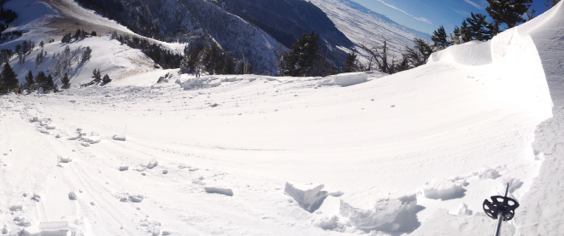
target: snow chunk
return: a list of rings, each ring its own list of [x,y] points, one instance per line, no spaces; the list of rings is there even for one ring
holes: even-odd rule
[[[41,230],[36,226],[31,226],[27,227],[22,230],[20,235],[25,236],[41,236]]]
[[[144,200],[144,196],[142,195],[129,195],[129,201],[136,203],[142,202]]]
[[[453,211],[450,211],[449,214],[454,215],[459,215],[457,216],[466,215],[472,215],[472,210],[469,210],[467,205],[465,203],[461,203],[457,209]]]
[[[423,193],[427,198],[432,199],[437,199],[446,200],[463,197],[466,190],[460,185],[450,180],[442,179],[435,179],[423,187]]]
[[[479,174],[480,179],[495,179],[499,177],[500,177],[500,175],[498,171],[494,169],[488,169],[486,170],[485,170],[480,173]]]
[[[93,144],[99,143],[101,141],[101,137],[99,136],[85,136],[87,137],[82,137],[82,140],[88,143]]]
[[[388,232],[411,232],[420,225],[415,214],[422,208],[416,205],[418,201],[414,195],[393,199],[385,199],[377,201],[373,210],[364,210],[355,208],[341,200],[340,213],[343,217],[348,217],[350,223],[359,229],[366,231],[374,230]]]
[[[74,192],[70,192],[69,195],[68,194],[70,200],[76,200],[77,198],[76,194]]]
[[[52,130],[56,129],[56,126],[51,124],[49,124],[44,127],[48,130]]]
[[[332,230],[341,232],[344,231],[345,227],[345,225],[339,222],[339,217],[337,216],[333,216],[331,217],[326,217],[320,220],[317,226],[324,230]]]
[[[344,73],[332,76],[333,82],[337,85],[344,86],[348,86],[366,82],[368,81],[368,75],[365,73]]]
[[[112,139],[120,141],[126,141],[126,139],[125,135],[114,135],[112,138]]]
[[[62,163],[70,163],[73,159],[73,158],[69,156],[67,157],[63,157],[59,156],[59,162]]]
[[[69,231],[68,222],[64,221],[59,221],[61,222],[41,222],[39,226],[39,228],[41,231],[41,236],[65,236],[69,235]]]
[[[151,160],[145,167],[148,169],[152,169],[154,168],[159,164],[158,161],[154,160]]]
[[[119,169],[119,171],[127,171],[129,168],[129,166],[120,166]]]
[[[204,189],[207,193],[214,194],[221,194],[229,196],[233,196],[233,192],[232,189],[227,188],[209,187],[204,187]]]
[[[9,208],[11,212],[12,211],[21,211],[23,210],[23,206],[21,205],[14,205]]]
[[[28,227],[32,225],[31,224],[30,222],[27,218],[23,217],[17,216],[12,220],[14,221],[16,225],[24,227]]]
[[[311,185],[307,186],[296,186],[296,184],[292,184],[287,182],[285,186],[284,192],[296,200],[300,206],[307,211],[311,213],[315,212],[320,207],[327,196],[329,195],[327,191],[320,191],[324,188],[323,184],[317,186],[313,188]],[[305,188],[307,190],[301,190]]]

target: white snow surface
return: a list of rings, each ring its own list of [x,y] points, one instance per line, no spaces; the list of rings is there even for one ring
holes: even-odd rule
[[[564,47],[564,7],[560,4],[532,21],[500,34],[488,43],[469,43],[436,53],[427,65],[390,76],[372,74],[344,76],[345,81],[357,76],[367,76],[367,82],[342,87],[332,78],[303,78],[248,76],[203,76],[197,79],[190,75],[178,75],[176,70],[140,71],[139,66],[126,60],[105,64],[104,60],[88,62],[106,72],[124,75],[107,85],[72,89],[56,94],[5,95],[0,97],[0,187],[0,222],[8,235],[18,235],[26,226],[29,230],[57,224],[77,235],[446,235],[481,235],[493,233],[496,222],[482,213],[482,201],[492,195],[502,194],[506,183],[510,184],[510,196],[521,202],[514,220],[503,224],[502,235],[564,235],[563,199],[564,115],[562,84]],[[92,53],[113,52],[117,59],[138,53],[104,37],[86,39],[70,46],[97,45]],[[72,78],[75,85],[87,80],[91,68],[79,70]],[[36,65],[14,65],[20,78]],[[157,79],[171,73],[174,79],[157,85]],[[54,43],[46,46],[50,51],[67,46]],[[117,135],[128,138],[126,142],[113,139]],[[76,200],[69,200],[69,192],[75,193]],[[304,205],[321,204],[304,210]],[[50,125],[57,128],[44,130]]]

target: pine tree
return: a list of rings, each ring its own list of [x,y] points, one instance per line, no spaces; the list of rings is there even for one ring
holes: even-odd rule
[[[472,34],[467,22],[466,18],[465,20],[463,20],[460,30],[461,34],[461,41],[462,43],[472,41]]]
[[[15,73],[8,62],[7,61],[2,71],[1,76],[3,78],[2,85],[3,92],[14,92],[18,89],[19,85],[19,82]]]
[[[92,49],[90,47],[86,47],[86,49],[84,51],[82,55],[81,62],[85,62],[88,61],[91,57]]]
[[[302,37],[295,40],[289,53],[284,52],[283,65],[283,74],[291,76],[308,75],[312,72],[313,67],[319,47],[318,44],[318,40],[319,36],[313,31],[309,34],[306,33],[302,35]]]
[[[34,77],[31,71],[29,71],[27,76],[25,77],[25,81],[24,88],[28,90],[28,91],[32,91],[35,90],[35,84]]]
[[[104,75],[102,82],[105,84],[110,83],[112,81],[107,73],[106,75]]]
[[[70,80],[67,73],[66,72],[61,80],[62,84],[63,82],[63,87],[62,85],[61,89],[69,89],[71,85],[70,82]]]
[[[438,29],[434,31],[432,36],[431,37],[431,38],[434,43],[434,45],[433,45],[436,50],[441,50],[446,48],[451,45],[450,44],[447,39],[446,31],[445,30],[443,26],[441,25]]]
[[[54,85],[53,77],[49,74],[46,80],[46,84],[44,88],[44,91],[49,91],[58,92],[58,90],[55,84]]]
[[[356,65],[357,59],[357,55],[353,52],[347,54],[346,60],[343,67],[342,68],[342,72],[345,73],[350,72],[354,72],[358,71],[357,64]]]
[[[93,78],[93,82],[98,83],[100,83],[102,81],[102,77],[99,69],[94,69],[93,74],[94,75],[90,78]]]
[[[451,45],[455,45],[463,43],[462,38],[462,33],[461,29],[457,26],[456,25],[452,33],[451,33],[448,39],[448,40]]]
[[[416,38],[415,37],[414,41],[419,52],[422,56],[423,57],[423,61],[419,65],[415,65],[418,66],[424,64],[425,64],[432,53],[432,49],[428,42],[422,39]]]
[[[44,89],[47,83],[47,76],[43,73],[45,72],[41,71],[35,76],[35,83],[38,88],[42,88]]]
[[[471,13],[471,17],[469,17],[464,21],[468,23],[467,29],[466,27],[468,37],[473,40],[484,41],[490,40],[493,36],[494,35],[493,30],[493,26],[486,22],[486,15],[481,14],[477,14]]]
[[[496,28],[499,28],[499,24],[503,23],[507,25],[508,28],[512,28],[519,23],[525,22],[525,20],[522,16],[526,13],[532,4],[532,0],[487,0],[489,5],[486,9],[489,15],[494,21],[497,25]]]

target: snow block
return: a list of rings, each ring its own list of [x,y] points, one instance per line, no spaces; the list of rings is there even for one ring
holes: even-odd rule
[[[99,143],[101,141],[101,137],[99,136],[85,136],[87,137],[82,137],[82,140],[88,143],[93,144]]]
[[[337,85],[344,86],[348,86],[366,82],[368,81],[368,75],[365,73],[343,73],[336,75],[332,76],[333,80],[333,82]]]
[[[25,236],[41,236],[41,230],[36,226],[30,226],[25,228],[21,231],[20,235]]]
[[[144,200],[144,196],[142,195],[130,195],[129,197],[128,195],[129,201],[136,203],[142,202]]]
[[[126,139],[125,135],[115,135],[111,138],[114,140],[121,141],[126,141]]]
[[[59,162],[62,163],[70,163],[73,159],[73,158],[69,156],[70,157],[59,157]]]
[[[41,222],[39,226],[39,228],[41,231],[41,236],[68,236],[72,235],[68,227],[68,222],[64,221],[61,221],[57,222]]]
[[[417,219],[416,214],[422,207],[416,205],[417,201],[415,195],[411,195],[396,199],[385,199],[377,201],[373,210],[364,210],[353,207],[342,200],[341,201],[339,212],[343,217],[347,217],[350,223],[359,229],[366,231],[376,230],[377,231],[401,233],[405,232],[408,233],[419,227],[420,224]]]
[[[296,186],[293,184],[287,182],[285,186],[284,193],[292,197],[303,209],[311,213],[315,212],[321,206],[323,202],[327,197],[329,195],[327,191],[322,191],[324,185],[322,184],[310,189],[307,189],[311,186]],[[307,190],[301,190],[306,188]]]
[[[146,166],[147,169],[152,169],[154,168],[159,164],[158,161],[154,160],[150,161]]]
[[[446,200],[463,197],[466,190],[460,185],[450,180],[442,179],[435,179],[423,187],[423,193],[427,198],[432,199],[437,199]]]
[[[204,187],[204,189],[207,193],[214,194],[221,194],[229,196],[233,196],[233,192],[232,189],[227,188],[209,187]]]

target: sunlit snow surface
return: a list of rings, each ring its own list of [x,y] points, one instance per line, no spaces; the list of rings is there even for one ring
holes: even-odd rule
[[[324,78],[303,78],[248,76],[203,76],[197,79],[190,75],[178,75],[176,70],[158,70],[122,59],[113,63],[104,60],[140,54],[104,37],[84,39],[82,46],[91,45],[93,52],[104,52],[83,65],[84,70],[72,78],[74,85],[88,81],[91,67],[100,67],[116,79],[108,85],[73,89],[57,94],[8,95],[0,97],[0,196],[0,227],[13,236],[26,227],[30,232],[47,224],[69,229],[79,235],[476,235],[492,234],[496,223],[482,213],[481,202],[492,195],[502,194],[506,183],[510,183],[510,196],[522,203],[514,220],[504,224],[501,235],[559,235],[564,233],[562,214],[562,104],[561,92],[564,8],[561,4],[529,23],[499,35],[488,43],[470,43],[453,47],[434,55],[427,65],[390,76],[376,73]],[[21,66],[13,65],[22,81],[27,67],[35,71],[32,64]],[[46,46],[50,51],[61,50],[65,46],[55,43]],[[120,70],[137,72],[122,76]],[[156,84],[160,77],[166,77],[165,82]]]

